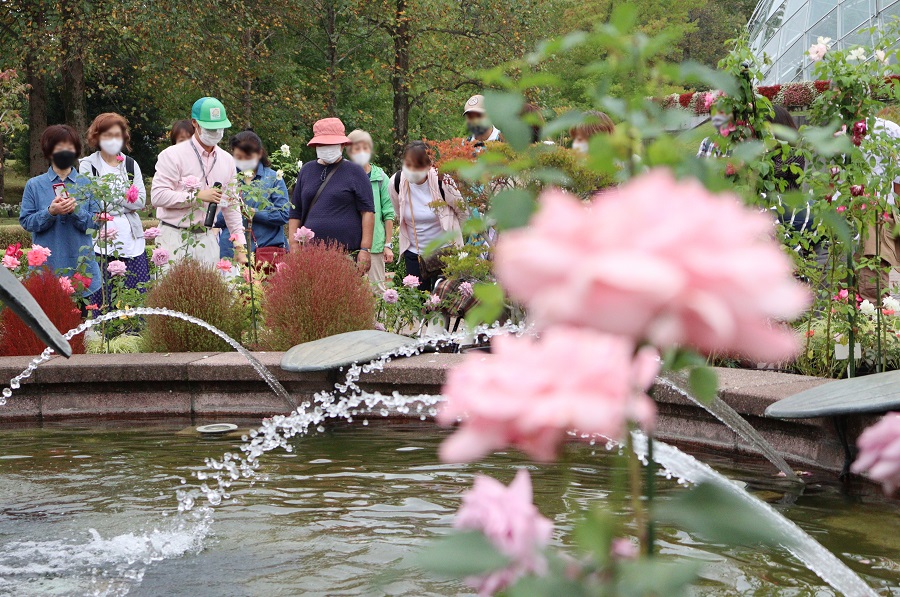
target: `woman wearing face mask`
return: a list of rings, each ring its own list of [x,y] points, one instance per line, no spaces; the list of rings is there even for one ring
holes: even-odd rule
[[[182,142],[187,141],[194,135],[194,129],[191,120],[185,119],[174,122],[169,135],[170,145],[175,145]]]
[[[146,246],[139,212],[145,207],[146,192],[140,168],[134,159],[122,153],[123,148],[130,150],[130,133],[126,118],[114,113],[105,113],[97,116],[89,128],[87,135],[88,144],[100,149],[80,161],[79,172],[85,176],[99,177],[111,192],[112,199],[109,203],[100,205],[100,209],[111,216],[112,220],[98,222],[104,240],[95,239],[94,250],[106,284],[110,278],[104,272],[109,260],[122,260],[127,266],[125,281],[126,288],[138,288],[140,284],[149,282],[149,263],[145,252]],[[98,305],[102,303],[102,295],[90,300]],[[132,185],[137,189],[129,194]]]
[[[51,251],[47,265],[59,275],[70,276],[78,272],[91,280],[85,292],[81,284],[74,284],[77,290],[89,295],[101,287],[100,271],[91,249],[92,239],[87,230],[96,227],[97,204],[79,196],[78,188],[89,183],[88,178],[78,175],[75,168],[81,149],[81,141],[76,131],[68,125],[52,125],[43,132],[40,141],[43,154],[51,163],[48,172],[30,179],[25,185],[19,221],[23,228],[32,233],[32,243],[47,248]]]
[[[388,188],[388,175],[378,166],[371,164],[373,142],[369,133],[358,129],[351,132],[348,136],[352,143],[347,150],[348,157],[365,170],[371,183],[374,201],[375,219],[369,276],[370,281],[380,294],[385,291],[385,263],[392,263],[394,259],[392,247],[394,211]]]
[[[579,153],[588,154],[589,142],[592,137],[596,135],[613,135],[616,127],[610,117],[604,113],[599,111],[589,111],[584,114],[585,120],[583,123],[575,126],[570,129],[569,134],[572,140],[571,145],[572,149]]]
[[[305,163],[299,171],[292,199],[289,220],[289,236],[292,249],[299,249],[299,243],[294,234],[303,226],[315,232],[315,240],[338,243],[351,253],[357,252],[357,261],[363,273],[368,273],[371,263],[370,253],[372,246],[375,219],[373,195],[369,177],[361,166],[350,161],[342,159],[342,148],[352,143],[345,133],[344,124],[337,118],[326,118],[316,122],[313,127],[313,137],[307,145],[315,148],[318,160]]]
[[[270,166],[269,160],[261,139],[254,131],[248,129],[239,133],[231,138],[230,144],[240,182],[251,184],[261,189],[262,197],[244,196],[244,211],[252,214],[252,226],[249,227],[252,232],[249,237],[250,249],[255,254],[257,263],[275,264],[283,258],[287,247],[284,232],[284,226],[288,221],[288,193],[285,183]],[[221,233],[219,239],[220,257],[230,259],[234,255],[232,242],[228,233]],[[217,228],[226,228],[224,216],[220,213],[215,223]],[[249,223],[245,217],[243,226],[247,229]],[[246,172],[252,172],[252,176],[244,177]]]
[[[425,250],[431,242],[449,232],[453,233],[452,245],[462,246],[461,222],[464,218],[462,197],[451,178],[441,176],[433,164],[427,145],[421,141],[414,141],[404,149],[402,170],[393,175],[389,189],[400,232],[400,251],[405,261],[407,273],[418,277],[420,281],[419,289],[431,291],[439,275],[424,276],[420,266],[420,256],[426,257]]]

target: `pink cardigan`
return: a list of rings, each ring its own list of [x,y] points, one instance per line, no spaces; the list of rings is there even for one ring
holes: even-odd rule
[[[442,199],[438,182],[439,173],[436,168],[430,168],[427,178],[433,201],[442,203],[435,210],[439,218],[440,225],[444,232],[455,232],[452,244],[458,247],[463,247],[463,239],[461,229],[461,222],[466,218],[463,209],[463,199],[452,178],[448,176],[444,176],[442,183],[444,194]],[[410,215],[410,193],[409,182],[401,171],[393,175],[389,183],[389,191],[395,214],[395,221],[398,222],[400,242],[399,252],[400,256],[409,248],[412,242],[408,235],[406,223]],[[395,176],[401,176],[399,194],[395,189]]]

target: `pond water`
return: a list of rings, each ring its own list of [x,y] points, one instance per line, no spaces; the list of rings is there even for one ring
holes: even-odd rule
[[[427,423],[341,427],[293,442],[293,453],[275,452],[263,458],[262,472],[269,478],[255,485],[236,484],[232,500],[197,518],[177,514],[174,493],[208,457],[218,457],[240,445],[239,437],[205,439],[183,431],[186,425],[145,422],[110,426],[72,424],[0,430],[0,595],[260,595],[467,595],[462,585],[431,578],[405,567],[404,560],[426,541],[450,529],[460,494],[470,486],[473,473],[484,472],[508,483],[523,460],[515,453],[497,455],[477,465],[454,466],[437,463],[436,448],[446,433]],[[694,454],[770,502],[846,562],[882,595],[900,595],[900,519],[898,505],[866,489],[848,494],[827,474],[812,476],[800,494],[774,475],[771,465],[691,449]],[[785,551],[719,547],[677,530],[661,529],[660,552],[707,562],[697,595],[834,595],[827,585]],[[614,460],[600,448],[574,447],[568,472],[557,466],[530,466],[538,507],[556,523],[556,541],[564,544],[580,509],[606,496]],[[660,478],[660,500],[682,491],[675,482]]]

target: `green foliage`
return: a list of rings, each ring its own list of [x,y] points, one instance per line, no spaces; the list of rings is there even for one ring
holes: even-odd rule
[[[457,532],[431,544],[417,555],[414,560],[416,565],[438,575],[459,578],[487,573],[502,568],[508,564],[509,559],[500,553],[487,539],[481,532]]]
[[[31,234],[18,225],[7,225],[5,226],[0,226],[0,247],[4,248],[12,244],[20,243],[23,249],[31,247]]]
[[[147,307],[165,308],[181,312],[201,319],[236,339],[240,338],[245,326],[245,313],[239,299],[228,286],[223,277],[214,269],[191,260],[185,260],[173,266],[147,295],[146,302]],[[220,352],[233,350],[228,344],[210,332],[194,324],[167,317],[148,317],[144,334],[146,350],[152,352]]]

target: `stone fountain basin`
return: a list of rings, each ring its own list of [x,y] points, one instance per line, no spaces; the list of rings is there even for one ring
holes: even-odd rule
[[[129,418],[160,415],[178,417],[196,425],[230,417],[260,417],[284,413],[284,402],[277,398],[248,363],[237,353],[162,353],[134,355],[75,355],[71,359],[55,358],[40,367],[0,411],[0,422],[51,420],[88,417]],[[842,447],[831,419],[780,420],[764,416],[768,406],[782,399],[829,382],[823,379],[766,371],[719,369],[720,396],[762,434],[787,460],[800,468],[815,468],[840,472],[844,459]],[[661,385],[655,390],[659,407],[658,435],[661,439],[756,455],[752,447],[702,409]],[[439,393],[447,371],[466,357],[458,354],[432,353],[389,362],[383,371],[363,376],[361,384],[366,390],[390,393],[396,390],[407,395]],[[253,353],[299,402],[329,388],[344,375],[337,370],[298,372],[283,371],[280,366],[285,353]],[[29,357],[4,357],[0,359],[0,378],[10,379],[28,365]],[[877,415],[855,415],[848,417],[849,436],[852,441],[864,427],[878,419]]]

